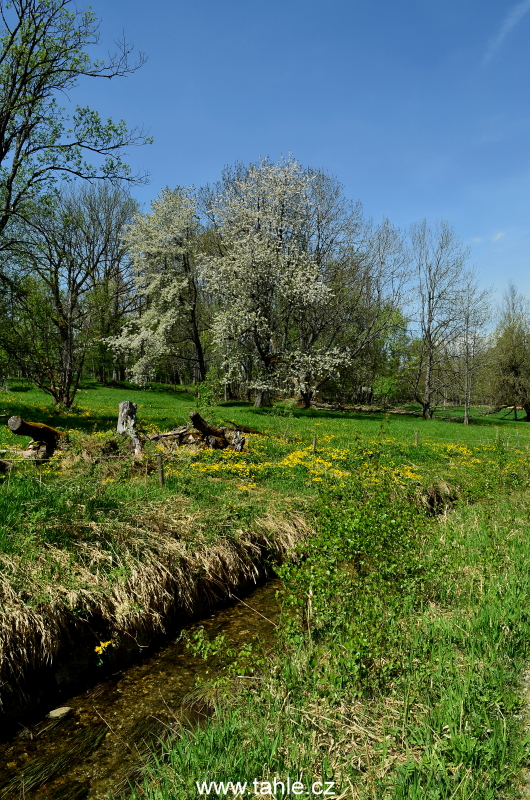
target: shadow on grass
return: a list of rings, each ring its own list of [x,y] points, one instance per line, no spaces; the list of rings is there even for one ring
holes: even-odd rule
[[[252,403],[242,401],[234,400],[219,403],[217,407],[225,410],[230,409],[243,412],[265,421],[271,418],[280,420],[289,418],[299,420],[309,419],[328,420],[383,420],[386,416],[385,412],[362,412],[356,411],[346,412],[317,409],[290,408],[286,408],[282,406],[264,407],[259,409],[253,407]]]
[[[92,381],[81,384],[80,389],[84,390],[89,389],[121,389],[138,392],[151,392],[172,395],[184,395],[195,396],[195,391],[193,387],[189,387],[182,385],[176,386],[168,384],[150,383],[141,386],[131,382],[125,381],[108,381],[104,383],[100,383],[96,381]]]
[[[11,401],[7,399],[2,402],[1,412],[5,417],[3,421],[5,425],[10,416],[20,416],[27,421],[43,423],[59,429],[66,429],[73,428],[89,432],[94,430],[95,425],[107,428],[117,423],[117,414],[107,414],[99,412],[93,416],[87,418],[85,410],[73,408],[66,413],[57,412],[51,404],[48,408],[38,407],[22,400],[18,401]]]

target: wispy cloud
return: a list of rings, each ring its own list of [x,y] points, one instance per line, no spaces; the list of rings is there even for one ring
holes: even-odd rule
[[[509,34],[512,30],[522,19],[530,9],[530,0],[524,0],[516,4],[505,18],[497,35],[490,41],[483,60],[484,65],[490,62],[504,43]]]
[[[506,235],[505,232],[497,232],[491,239],[491,241],[494,242],[498,241]]]

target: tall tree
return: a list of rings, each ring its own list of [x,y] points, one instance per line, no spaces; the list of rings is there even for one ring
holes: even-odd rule
[[[330,294],[319,273],[318,264],[304,246],[304,228],[306,222],[310,180],[296,161],[290,158],[276,164],[264,160],[247,168],[243,174],[234,178],[222,195],[216,197],[213,211],[221,233],[220,254],[202,258],[202,271],[209,289],[218,298],[220,307],[213,320],[214,341],[222,358],[227,379],[241,379],[241,364],[250,356],[257,370],[251,382],[257,391],[256,406],[268,403],[270,390],[283,390],[288,380],[299,381],[305,374],[336,368],[342,359],[338,351],[324,351],[306,337],[302,321],[311,311],[328,303]]]
[[[0,344],[30,379],[62,405],[69,407],[72,403],[79,384],[96,314],[95,301],[108,287],[108,282],[119,275],[125,255],[120,236],[123,226],[130,220],[138,205],[122,189],[104,184],[65,187],[53,202],[43,203],[34,212],[31,225],[19,233],[25,244],[16,254],[4,252],[3,271],[11,280],[2,296]],[[113,311],[107,307],[107,315]]]
[[[123,41],[118,44],[117,52],[106,62],[92,62],[86,49],[98,42],[97,18],[89,11],[79,12],[72,0],[0,0],[0,14],[4,23],[0,38],[0,235],[0,248],[12,247],[17,234],[8,235],[7,226],[13,216],[31,218],[34,209],[33,202],[37,196],[49,190],[59,176],[74,176],[78,178],[135,180],[122,158],[125,146],[150,141],[141,130],[128,130],[124,122],[103,121],[96,111],[87,107],[77,107],[70,119],[58,102],[58,97],[69,95],[81,76],[109,78],[130,74],[144,62],[142,54],[136,64],[130,64],[131,47]]]
[[[110,340],[114,350],[134,359],[133,373],[136,380],[141,383],[153,378],[156,365],[165,357],[172,356],[181,362],[193,364],[202,380],[206,375],[205,334],[209,326],[203,287],[198,276],[196,258],[201,245],[201,241],[194,196],[191,191],[181,188],[170,190],[166,188],[152,204],[150,213],[136,215],[125,231],[124,238],[132,263],[136,289],[140,302],[138,315],[129,320],[119,336]]]

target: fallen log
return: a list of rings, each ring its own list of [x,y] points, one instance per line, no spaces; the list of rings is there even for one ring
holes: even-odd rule
[[[189,415],[193,425],[204,437],[208,436],[212,436],[216,438],[224,439],[224,430],[212,426],[203,419],[197,411],[191,411]]]
[[[32,442],[30,442],[28,450],[20,451],[20,456],[24,458],[34,459],[36,463],[42,463],[48,461],[53,455],[60,439],[65,433],[43,423],[28,422],[24,420],[19,416],[13,416],[9,418],[7,425],[10,431],[17,435],[28,436],[32,437]]]
[[[24,420],[19,416],[13,416],[9,418],[7,425],[10,431],[17,435],[30,436],[35,442],[39,442],[55,448],[60,437],[64,436],[63,433],[43,423],[38,423],[28,422]]]
[[[212,449],[224,449],[228,448],[236,452],[242,452],[246,441],[239,430],[231,429],[223,427],[218,428],[209,424],[202,418],[198,412],[192,411],[190,415],[191,422],[202,438],[203,443],[208,447]]]
[[[224,430],[211,425],[204,420],[199,413],[195,411],[191,411],[189,415],[194,428],[199,432],[205,445],[209,448],[214,449],[227,449],[230,445],[230,441],[226,438]]]

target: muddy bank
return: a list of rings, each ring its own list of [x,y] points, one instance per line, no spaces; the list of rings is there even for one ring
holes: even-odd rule
[[[274,575],[272,565],[290,557],[296,545],[310,532],[302,519],[261,521],[261,530],[235,538],[220,540],[211,545],[191,550],[169,534],[157,533],[138,554],[126,579],[91,587],[91,591],[70,592],[66,599],[60,595],[36,607],[25,603],[24,591],[14,594],[10,583],[11,594],[0,609],[1,703],[0,729],[8,736],[19,722],[29,724],[47,710],[63,703],[65,698],[129,666],[150,653],[177,629],[227,603],[233,595],[240,596]]]
[[[166,645],[155,654],[117,675],[76,696],[65,698],[71,712],[66,718],[56,721],[44,718],[22,727],[12,740],[0,746],[0,800],[23,797],[27,800],[105,800],[111,791],[114,798],[127,796],[130,783],[138,779],[144,766],[150,757],[150,742],[154,739],[166,739],[178,732],[182,725],[197,724],[207,712],[190,694],[199,681],[216,676],[216,659],[207,662],[191,654],[181,640]],[[223,633],[228,646],[235,648],[256,640],[269,642],[279,610],[276,595],[281,582],[273,580],[232,606],[218,611],[190,628],[204,627],[208,639]]]

